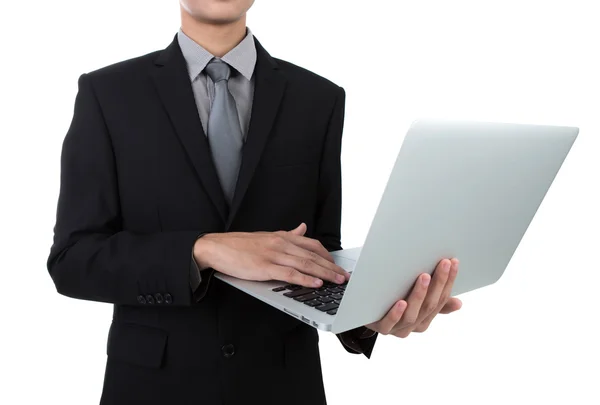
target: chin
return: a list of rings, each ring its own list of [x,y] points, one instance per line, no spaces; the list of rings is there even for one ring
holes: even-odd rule
[[[254,2],[254,0],[180,0],[181,6],[190,16],[199,21],[214,24],[228,24],[239,20],[247,12]]]

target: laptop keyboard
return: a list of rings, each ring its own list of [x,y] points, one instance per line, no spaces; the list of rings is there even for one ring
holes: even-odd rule
[[[343,284],[335,284],[324,280],[323,286],[317,289],[303,287],[303,286],[289,284],[281,287],[273,288],[272,291],[281,293],[286,297],[301,302],[318,310],[326,313],[330,315],[335,315],[339,306],[347,285],[347,281]]]

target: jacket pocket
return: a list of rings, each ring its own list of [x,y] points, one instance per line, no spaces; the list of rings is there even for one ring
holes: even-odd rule
[[[158,368],[162,367],[168,335],[166,331],[157,328],[141,325],[129,323],[121,323],[113,321],[110,328],[107,345],[107,355],[109,360],[115,360],[145,367]]]

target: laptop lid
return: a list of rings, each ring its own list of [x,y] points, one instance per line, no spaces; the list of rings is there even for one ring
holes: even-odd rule
[[[406,297],[419,273],[431,273],[440,259],[457,257],[461,262],[453,296],[494,283],[503,273],[577,136],[579,128],[495,123],[423,120],[415,122],[409,129],[397,158],[333,325],[333,332],[337,333],[381,319],[398,299]]]

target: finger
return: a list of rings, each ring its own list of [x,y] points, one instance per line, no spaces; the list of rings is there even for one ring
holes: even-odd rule
[[[441,313],[442,314],[449,314],[458,310],[462,307],[462,303],[459,299],[455,298],[450,298],[440,309],[431,314],[421,322],[414,332],[422,332],[426,331],[437,314]]]
[[[410,327],[404,327],[406,328],[396,329],[391,332],[392,336],[393,335],[400,338],[405,338],[409,336],[414,330],[414,328]]]
[[[295,269],[291,267],[284,266],[273,264],[268,268],[269,275],[272,280],[284,281],[293,284],[299,285],[310,288],[317,288],[322,286],[323,282],[321,279],[302,273]]]
[[[423,273],[417,280],[407,300],[407,308],[397,327],[399,329],[415,324],[417,321],[420,309],[427,294],[428,287],[431,280],[430,274]]]
[[[442,309],[448,300],[448,297],[452,289],[454,281],[456,278],[459,260],[455,259],[449,260],[442,260],[438,266],[437,273],[440,268],[440,264],[442,267],[442,272],[444,272],[445,274],[444,265],[450,264],[449,272],[447,275],[446,281],[438,300],[438,304],[434,310],[429,312],[426,317],[419,321],[407,335],[406,332],[402,326],[398,334],[394,332],[395,335],[399,337],[405,337],[412,332],[422,332],[426,331],[437,314],[441,312]]]
[[[289,232],[295,235],[300,236],[304,236],[305,232],[306,234],[307,227],[305,223],[301,223],[298,227],[290,231]]]
[[[304,256],[300,256],[291,254],[274,252],[274,256],[272,258],[273,262],[279,265],[293,268],[302,273],[340,284],[345,282],[345,276],[333,270],[323,266],[313,260],[314,256],[319,257],[319,256],[311,252],[305,251],[307,253],[299,253]],[[331,264],[320,257],[320,259],[324,262]],[[312,257],[307,255],[309,253],[313,255]]]
[[[447,281],[442,292],[439,303],[439,311],[447,303],[450,298],[455,281],[457,277],[458,273],[459,260],[455,258],[451,259],[451,264]]]
[[[419,324],[413,330],[413,332],[418,333],[422,333],[426,331],[429,327],[434,317],[433,315],[432,315],[425,320]]]
[[[458,310],[461,309],[462,305],[462,301],[460,299],[452,297],[448,301],[442,308],[439,313],[445,314],[449,314]]]
[[[379,333],[386,335],[390,333],[394,327],[401,319],[407,307],[406,301],[400,300],[395,303],[395,304],[381,320],[368,325],[366,327]]]
[[[307,246],[317,246],[324,249],[319,241],[289,234],[284,232],[276,232],[268,236],[265,253],[267,260],[281,265],[294,267],[298,270],[330,280],[338,283],[342,283],[349,279],[349,274],[339,266],[332,262],[326,260],[313,251],[306,249],[294,243],[293,240],[308,241]],[[303,260],[290,262],[290,258],[281,255],[281,253],[299,257]],[[328,272],[340,274],[343,278],[338,281],[335,274],[328,274]],[[320,268],[326,269],[325,273],[321,272],[315,273]],[[315,267],[311,262],[321,263]]]
[[[290,233],[286,233],[288,234],[284,234],[284,239],[285,238],[292,243],[307,250],[311,251],[317,254],[327,260],[333,262],[333,258],[329,252],[323,246],[318,240],[309,238],[302,236],[297,235]]]
[[[430,326],[434,318],[440,313],[440,309],[437,309],[429,315],[424,319],[414,328],[414,332],[421,333],[426,331]]]
[[[286,253],[304,258],[307,258],[315,262],[321,266],[345,277],[349,277],[349,273],[344,270],[344,269],[333,262],[327,260],[313,251],[308,250],[293,243],[290,243],[284,247],[283,251]]]
[[[424,301],[419,314],[419,322],[435,312],[439,311],[439,307],[440,301],[449,277],[450,268],[452,264],[450,260],[444,259],[439,262],[433,275],[432,280],[428,288],[427,295]]]

